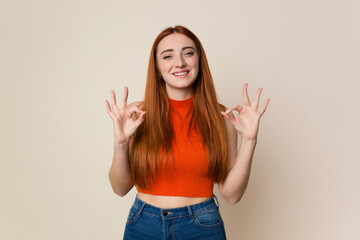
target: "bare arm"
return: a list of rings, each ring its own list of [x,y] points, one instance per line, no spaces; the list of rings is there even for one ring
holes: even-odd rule
[[[114,152],[112,164],[109,173],[109,179],[114,192],[120,196],[124,196],[131,190],[134,185],[132,181],[129,162],[129,145],[130,139],[139,125],[143,122],[145,113],[138,108],[139,102],[134,103],[127,106],[128,89],[125,86],[124,95],[119,108],[116,104],[116,99],[114,91],[110,92],[112,101],[110,106],[109,102],[105,99],[105,104],[109,115],[113,121],[115,141],[114,142]],[[139,114],[137,119],[134,115]]]
[[[109,171],[109,178],[113,191],[120,196],[124,196],[131,190],[134,185],[131,179],[131,176],[129,162],[129,143],[120,144],[114,143],[114,150],[113,159],[111,167]]]
[[[251,168],[252,160],[254,152],[256,145],[256,140],[241,140],[239,149],[237,152],[235,144],[235,152],[233,151],[229,157],[229,164],[228,173],[224,181],[218,184],[219,191],[224,198],[229,204],[233,205],[237,203],[242,197],[247,187],[249,180]],[[233,132],[229,138],[234,139]],[[230,160],[230,156],[232,156],[232,159]],[[234,149],[233,145],[231,149]],[[237,135],[237,132],[234,133]],[[234,145],[234,143],[230,144]]]
[[[236,203],[240,200],[244,193],[248,184],[252,161],[257,141],[257,136],[260,118],[265,111],[270,100],[269,97],[265,102],[262,108],[258,111],[259,100],[262,89],[261,87],[257,92],[254,102],[251,104],[247,94],[247,84],[245,84],[243,88],[243,93],[244,107],[236,105],[230,108],[225,112],[221,112],[227,120],[226,123],[226,127],[228,135],[229,153],[228,172],[224,181],[218,184],[219,191],[226,201],[232,205]],[[237,138],[237,134],[241,134],[241,140],[239,150],[236,152]],[[238,115],[236,118],[232,113],[233,110],[238,111]]]

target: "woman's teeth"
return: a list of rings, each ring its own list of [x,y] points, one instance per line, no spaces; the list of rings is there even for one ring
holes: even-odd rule
[[[185,75],[189,73],[189,71],[188,71],[184,72],[176,73],[172,74],[176,76]]]

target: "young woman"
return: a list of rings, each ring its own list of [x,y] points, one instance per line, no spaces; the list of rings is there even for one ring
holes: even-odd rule
[[[124,238],[137,240],[146,239],[226,239],[224,225],[219,210],[219,204],[212,190],[215,182],[223,198],[232,205],[238,202],[244,194],[249,178],[252,159],[256,144],[260,118],[265,111],[270,99],[267,99],[259,111],[258,106],[262,88],[258,89],[254,101],[250,102],[247,92],[247,83],[243,88],[243,106],[237,105],[227,108],[218,103],[205,52],[198,38],[189,30],[182,26],[164,29],[157,37],[152,47],[148,68],[145,100],[127,105],[128,89],[125,87],[121,103],[117,103],[114,91],[110,91],[111,104],[105,99],[106,110],[113,121],[115,139],[113,161],[108,175],[114,192],[124,197],[135,185],[138,193],[128,215]],[[241,137],[240,147],[237,151],[237,139],[239,133]],[[232,114],[233,110],[238,112],[237,118]]]

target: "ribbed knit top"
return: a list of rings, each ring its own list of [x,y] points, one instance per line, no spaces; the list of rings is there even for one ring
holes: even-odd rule
[[[211,197],[213,194],[213,189],[214,183],[213,179],[209,179],[207,175],[208,171],[208,157],[207,152],[203,145],[201,138],[193,128],[188,135],[188,130],[193,104],[193,97],[181,101],[169,99],[170,111],[171,119],[174,133],[173,146],[173,167],[172,169],[162,161],[162,165],[159,172],[155,178],[155,184],[149,177],[150,187],[149,191],[143,189],[137,188],[139,192],[156,195],[173,196],[196,197]],[[171,162],[169,158],[167,162]]]

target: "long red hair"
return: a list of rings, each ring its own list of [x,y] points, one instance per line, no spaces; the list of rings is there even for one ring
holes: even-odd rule
[[[190,127],[195,127],[202,137],[205,149],[208,153],[209,159],[208,177],[213,178],[215,182],[222,182],[226,175],[227,169],[228,149],[227,138],[224,119],[220,111],[225,109],[218,102],[217,97],[209,67],[205,53],[201,43],[197,37],[189,30],[182,26],[168,27],[162,31],[155,40],[152,47],[149,61],[145,94],[145,99],[141,106],[142,110],[146,111],[144,122],[138,128],[132,138],[130,144],[130,156],[129,154],[131,174],[134,184],[144,189],[149,189],[149,176],[153,181],[163,159],[166,161],[171,158],[171,150],[173,135],[169,107],[169,103],[164,80],[161,77],[156,65],[156,59],[157,47],[160,41],[165,37],[171,34],[178,33],[183,34],[193,40],[196,46],[199,57],[199,72],[197,77],[193,84],[193,109],[191,115]]]

